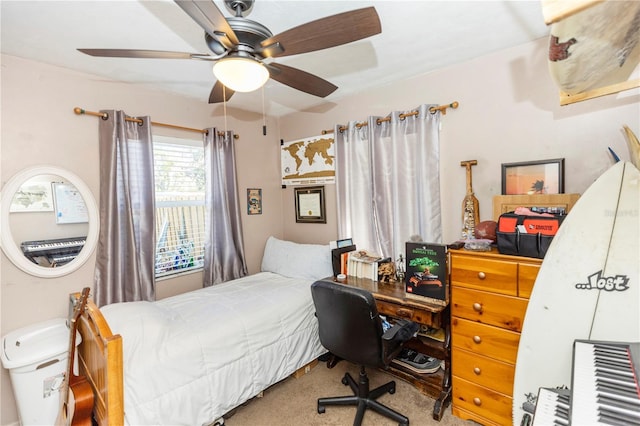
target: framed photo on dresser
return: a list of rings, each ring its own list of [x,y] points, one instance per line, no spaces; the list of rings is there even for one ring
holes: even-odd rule
[[[564,158],[514,163],[502,163],[502,195],[522,195],[545,194],[560,194],[564,193]]]

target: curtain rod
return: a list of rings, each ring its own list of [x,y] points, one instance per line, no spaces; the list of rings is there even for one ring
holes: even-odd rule
[[[451,108],[455,109],[459,106],[459,102],[455,101],[449,104],[432,107],[428,110],[432,113],[439,111],[445,116],[447,108]],[[398,118],[403,119],[410,116],[414,116],[420,113],[417,111],[413,111],[405,114],[400,114]],[[376,120],[376,123],[379,125],[384,122],[387,122],[391,120],[390,116]],[[358,129],[359,128],[369,125],[367,122],[360,122],[355,124]],[[335,131],[332,129],[328,130],[322,130],[322,134],[332,133]],[[345,126],[339,128],[340,133],[348,129]]]
[[[181,130],[196,132],[204,134],[209,132],[205,129],[199,129],[187,127],[164,123],[151,121],[151,125],[166,127]],[[103,113],[88,111],[78,107],[74,107],[74,113],[78,115],[89,115],[99,117],[104,119],[108,118],[107,113]],[[133,118],[129,117],[125,117],[125,121],[134,122],[141,124],[144,123],[142,119]],[[218,132],[218,136],[224,136],[224,132]],[[234,133],[234,139],[238,139],[239,135]]]

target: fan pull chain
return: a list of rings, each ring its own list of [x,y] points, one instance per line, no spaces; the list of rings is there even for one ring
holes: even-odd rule
[[[226,97],[226,86],[223,85],[223,103],[224,123],[224,127],[225,139],[227,134],[228,129],[227,122]]]
[[[266,136],[267,134],[266,120],[265,109],[265,105],[264,88],[264,84],[261,89],[262,97],[262,103],[263,123],[263,135]]]

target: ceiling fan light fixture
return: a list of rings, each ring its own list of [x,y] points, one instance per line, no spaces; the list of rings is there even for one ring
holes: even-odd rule
[[[266,67],[261,63],[251,58],[237,57],[225,58],[215,63],[213,67],[213,72],[216,78],[226,87],[237,92],[250,92],[258,89],[264,85],[269,78],[269,73]]]

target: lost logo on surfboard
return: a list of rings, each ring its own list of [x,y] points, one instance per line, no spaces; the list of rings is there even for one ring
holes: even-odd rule
[[[579,283],[574,286],[578,289],[591,290],[620,291],[624,291],[628,289],[629,278],[625,275],[618,275],[611,277],[602,277],[602,269],[588,277],[588,283]]]

